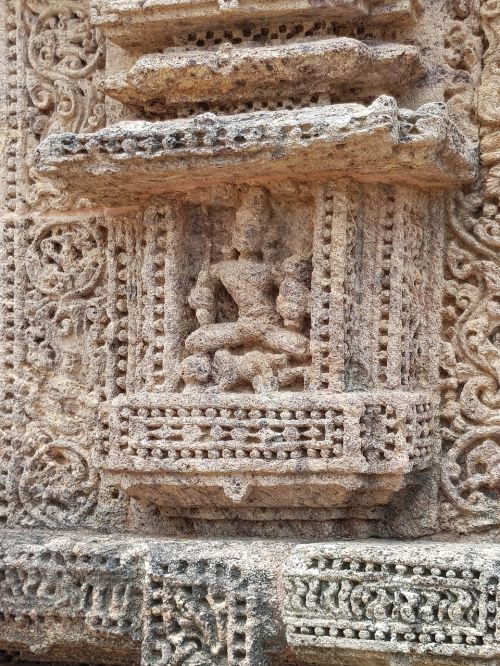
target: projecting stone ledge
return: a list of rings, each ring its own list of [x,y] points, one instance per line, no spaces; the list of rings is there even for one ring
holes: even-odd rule
[[[400,27],[414,22],[420,13],[422,6],[419,0],[211,0],[91,0],[91,21],[103,30],[109,38],[124,46],[130,46],[147,44],[151,47],[158,47],[165,43],[166,36],[184,26],[199,27],[204,31],[209,26],[231,25],[265,20],[310,19],[333,20],[342,23],[362,22],[371,25],[396,25]]]
[[[277,583],[281,566],[293,547],[292,543],[161,539],[97,535],[86,532],[47,532],[22,531],[2,531],[0,541],[0,656],[16,650],[27,661],[35,654],[41,661],[52,660],[60,662],[133,666],[262,666],[266,663],[284,663],[279,656],[286,648],[283,629],[279,616]],[[267,661],[270,656],[279,658],[277,662]]]
[[[235,48],[231,46],[214,51],[173,51],[162,54],[147,55],[139,59],[130,71],[107,78],[102,86],[105,93],[127,104],[142,106],[154,103],[164,107],[193,102],[220,102],[225,100],[246,101],[255,98],[255,91],[279,89],[280,97],[328,93],[340,86],[359,87],[365,90],[374,89],[395,90],[407,84],[423,72],[419,60],[418,49],[412,46],[393,44],[371,46],[355,39],[338,38],[320,40],[309,43],[286,44],[254,48]]]
[[[284,111],[251,113],[232,116],[202,115],[194,118],[153,123],[138,121],[125,123],[90,134],[62,134],[49,136],[39,146],[37,160],[40,173],[62,180],[67,191],[89,194],[100,201],[119,201],[151,192],[183,190],[219,182],[261,182],[293,176],[298,181],[346,175],[383,182],[403,182],[428,187],[451,187],[474,179],[477,160],[476,151],[449,120],[444,105],[436,103],[427,104],[416,111],[400,110],[392,97],[380,97],[368,107],[358,104],[348,104]]]
[[[189,396],[176,394],[117,399],[110,416],[110,441],[97,448],[92,462],[101,472],[113,478],[113,484],[132,496],[164,507],[175,516],[209,515],[214,520],[229,514],[248,519],[279,519],[286,516],[305,520],[313,511],[327,519],[348,515],[355,506],[360,517],[371,518],[383,506],[401,499],[402,490],[411,495],[415,484],[424,485],[424,477],[419,472],[428,470],[435,460],[437,444],[435,436],[435,399],[425,393],[368,392],[327,395],[312,392],[307,396],[264,396],[238,394]]]

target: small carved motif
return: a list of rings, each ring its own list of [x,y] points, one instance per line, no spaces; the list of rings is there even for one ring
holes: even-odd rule
[[[49,4],[35,0],[26,0],[28,6],[37,17],[33,22],[28,42],[28,53],[31,65],[39,74],[55,79],[61,76],[69,78],[85,78],[98,67],[103,54],[102,46],[103,42],[91,25],[84,4],[75,0],[70,0]]]
[[[41,138],[56,132],[94,130],[105,125],[104,96],[96,89],[95,76],[104,64],[104,37],[90,24],[88,2],[77,0],[23,0],[19,3],[24,26],[27,32],[26,43],[27,58],[26,67],[26,88],[28,96],[28,107],[25,120],[29,124],[30,136],[25,148],[28,180],[25,199],[32,208],[45,209],[68,205],[68,197],[54,182],[41,176],[33,164],[33,154]]]
[[[249,634],[255,625],[255,595],[258,589],[248,579],[237,564],[211,558],[194,560],[176,559],[163,563],[156,559],[152,573],[147,582],[149,606],[145,626],[146,650],[151,666],[167,663],[174,666],[249,666],[257,663],[251,649],[252,638]]]
[[[51,526],[62,524],[76,525],[93,510],[97,500],[98,484],[98,474],[89,467],[86,454],[72,443],[64,440],[49,441],[43,444],[44,436],[40,435],[31,455],[27,456],[23,466],[23,472],[20,478],[18,492],[24,508],[43,524]]]
[[[78,296],[90,292],[95,285],[102,271],[104,262],[102,234],[94,219],[87,223],[75,222],[66,225],[59,222],[51,222],[39,228],[26,256],[26,267],[32,283],[44,294],[52,296]]]

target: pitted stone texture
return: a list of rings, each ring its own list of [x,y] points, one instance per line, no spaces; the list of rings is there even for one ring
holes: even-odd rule
[[[0,545],[0,657],[15,663],[19,655],[23,661],[78,663],[155,666],[278,666],[309,663],[374,664],[456,664],[497,665],[500,654],[498,628],[498,590],[500,558],[498,547],[419,542],[334,542],[322,545],[254,541],[176,540],[92,535],[84,532],[74,533],[6,532]],[[283,619],[288,643],[300,661],[295,661],[286,647]]]
[[[498,59],[500,12],[498,0],[94,0],[5,0],[0,3],[0,57],[5,86],[1,109],[0,329],[0,527],[48,530],[46,535],[5,534],[1,649],[37,661],[103,663],[190,666],[297,666],[275,615],[284,594],[279,571],[290,545],[229,542],[227,536],[318,538],[381,536],[411,537],[445,531],[444,539],[479,529],[485,544],[498,534],[499,516],[499,148]],[[412,549],[397,543],[397,552],[381,545],[393,570],[342,570],[342,575],[363,576],[363,636],[303,632],[299,639],[352,641],[353,650],[340,658],[337,644],[304,656],[359,663],[462,662],[498,661],[492,629],[498,601],[483,602],[497,549]],[[109,538],[59,532],[79,529],[107,531]],[[164,536],[162,540],[124,538],[127,532]],[[477,139],[481,135],[484,170],[479,181]],[[316,604],[314,588],[304,603],[308,613]],[[403,602],[391,603],[395,580]],[[375,593],[366,575],[380,574]],[[101,81],[118,98],[104,97]],[[440,370],[438,359],[440,335],[444,341]],[[405,571],[396,568],[409,552]],[[190,536],[173,542],[164,535]]]
[[[258,517],[276,520],[282,517],[306,518],[314,507],[325,518],[335,517],[355,506],[373,519],[372,509],[388,505],[419,471],[428,470],[436,456],[436,443],[432,436],[434,407],[425,394],[381,394],[345,394],[336,402],[327,399],[322,405],[321,394],[285,400],[272,398],[240,400],[237,395],[211,399],[200,394],[188,400],[173,395],[154,402],[136,403],[123,401],[111,417],[111,446],[103,450],[93,464],[110,475],[110,483],[117,484],[133,497],[142,498],[164,507],[174,515],[224,517],[227,510],[246,518]],[[428,487],[432,497],[432,482]]]
[[[153,496],[163,513],[182,511],[182,528],[169,522],[168,532],[200,528],[207,534],[225,519],[228,534],[244,528],[231,522],[241,511],[254,533],[300,529],[289,516],[309,518],[323,501],[320,525],[307,523],[308,534],[390,534],[396,528],[414,536],[435,528],[437,477],[442,470],[443,527],[466,530],[498,520],[497,346],[496,167],[495,52],[498,16],[495,2],[484,3],[480,17],[474,2],[345,1],[133,2],[92,2],[92,16],[86,0],[9,0],[1,6],[7,80],[1,264],[2,447],[0,458],[0,521],[2,525],[146,530],[138,516],[154,512],[145,501]],[[153,57],[167,62],[173,56],[194,61],[175,75],[176,88],[202,61],[216,64],[218,84],[227,97],[202,110],[212,85],[188,85],[184,101],[171,109],[135,107],[104,99],[97,82],[137,71],[135,90],[141,93],[141,63]],[[480,213],[468,203],[456,210],[442,189],[453,189],[476,176],[475,117],[483,124],[487,200]],[[64,147],[60,135],[70,137],[70,148],[92,152],[64,157],[42,175],[34,160],[37,145]],[[446,298],[442,384],[438,385],[439,297]],[[255,65],[255,78],[246,77],[250,101],[238,96],[234,67]],[[443,387],[444,457],[439,466],[436,389]],[[473,102],[481,71],[481,21],[488,43],[476,117]],[[316,52],[328,53],[338,65],[327,82]],[[392,73],[379,64],[396,53],[403,55]],[[342,490],[317,494],[312,489],[322,474],[321,489],[332,483]],[[275,61],[283,75],[272,80],[266,71]],[[106,41],[93,20],[122,45]],[[439,267],[446,252],[446,287]],[[146,529],[168,529],[151,518]],[[132,125],[115,125],[121,117],[134,121]],[[383,91],[396,96],[372,101]],[[205,503],[214,490],[219,503]]]
[[[135,248],[133,264],[122,252],[110,254],[105,272],[113,277],[112,288],[135,298],[120,298],[116,321],[121,359],[106,345],[111,399],[101,412],[110,427],[91,452],[92,465],[103,473],[109,486],[117,486],[139,501],[151,501],[185,520],[210,515],[215,519],[236,515],[263,520],[304,519],[314,507],[333,520],[354,510],[384,531],[383,508],[404,497],[403,488],[413,485],[421,472],[430,477],[417,483],[431,505],[435,491],[433,466],[440,446],[435,435],[437,403],[433,388],[437,371],[437,290],[433,285],[445,211],[441,194],[397,186],[363,185],[345,180],[318,187],[314,198],[307,188],[270,187],[207,189],[181,197],[158,199],[140,219],[146,229],[129,221],[129,247]],[[408,525],[422,519],[427,524],[434,511],[412,511],[413,501],[405,502]],[[127,345],[126,331],[134,331],[144,346]],[[364,280],[373,281],[373,290],[363,293]],[[214,196],[221,197],[221,208],[213,207]],[[363,202],[364,196],[378,203],[372,207]],[[170,238],[171,250],[164,252],[165,239]]]
[[[218,27],[236,23],[274,19],[280,22],[288,18],[313,21],[325,17],[341,24],[366,21],[370,25],[402,25],[414,23],[422,8],[420,0],[332,0],[326,3],[307,0],[215,0],[182,0],[178,2],[166,2],[158,0],[91,0],[91,14],[93,22],[105,31],[111,39],[124,46],[147,45],[152,51],[163,43],[166,35],[178,26]]]
[[[500,399],[498,329],[499,317],[497,304],[500,287],[500,266],[498,250],[500,188],[498,179],[500,118],[498,100],[498,73],[496,69],[500,39],[500,5],[490,1],[481,5],[482,28],[487,38],[488,47],[484,55],[484,67],[476,98],[482,139],[481,146],[485,167],[485,187],[458,197],[450,221],[450,234],[445,260],[445,284],[443,302],[442,394],[443,398],[443,490],[445,496],[441,512],[442,527],[446,530],[466,532],[498,525],[500,521]]]
[[[19,652],[25,660],[35,655],[39,659],[80,663],[139,664],[146,666],[181,666],[189,664],[204,666],[262,666],[284,656],[284,638],[278,615],[277,573],[290,551],[290,544],[255,542],[176,541],[95,536],[87,533],[45,534],[35,532],[15,533],[5,532],[0,545],[0,650]]]
[[[142,633],[141,611],[143,602],[144,546],[139,543],[128,543],[122,538],[105,539],[88,535],[79,537],[53,533],[49,535],[30,531],[23,533],[3,533],[0,545],[0,648],[17,649],[54,660],[74,660],[75,652],[80,650],[79,661],[99,662],[104,658],[112,663],[138,663],[140,653],[139,644]]]
[[[265,46],[258,48],[239,48],[231,46],[217,51],[181,52],[174,50],[161,54],[142,56],[129,71],[105,80],[101,88],[109,95],[126,104],[144,107],[154,105],[157,113],[162,107],[169,108],[188,103],[221,102],[229,98],[235,102],[251,100],[255,90],[272,89],[279,77],[279,94],[284,97],[318,94],[326,94],[347,86],[372,90],[394,91],[424,75],[416,47],[394,44],[385,44],[381,46],[369,46],[360,41],[347,38],[338,38],[296,44]]]
[[[283,614],[289,643],[300,657],[308,662],[329,664],[339,659],[357,664],[365,660],[369,663],[393,664],[401,654],[413,658],[413,663],[423,663],[434,658],[440,663],[449,656],[454,664],[493,659],[490,663],[497,664],[500,659],[500,628],[498,614],[500,563],[500,549],[495,546],[463,545],[428,543],[381,543],[362,543],[301,546],[296,549],[287,563],[285,584],[287,591]]]
[[[351,175],[387,182],[406,182],[428,187],[448,187],[471,181],[475,176],[476,151],[450,122],[442,104],[428,104],[415,112],[399,109],[393,98],[383,96],[367,107],[359,104],[344,104],[300,110],[250,113],[231,116],[200,115],[192,119],[150,123],[136,121],[119,124],[92,134],[63,134],[49,136],[38,148],[38,167],[43,174],[63,181],[67,189],[81,194],[90,188],[92,198],[116,203],[120,199],[125,203],[148,191],[168,191],[191,188],[213,182],[242,182],[254,179],[281,179],[292,170],[295,179],[303,180]]]

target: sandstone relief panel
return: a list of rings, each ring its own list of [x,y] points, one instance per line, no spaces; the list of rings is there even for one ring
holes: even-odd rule
[[[500,476],[498,166],[498,62],[500,3],[490,0],[7,0],[0,6],[1,111],[0,378],[0,660],[8,663],[141,664],[145,666],[301,666],[307,663],[372,664],[496,664],[499,658],[497,539],[500,527]]]
[[[446,497],[443,513],[445,527],[455,520],[465,531],[471,526],[498,525],[499,514],[498,489],[498,393],[496,359],[498,355],[496,302],[497,298],[498,250],[496,243],[498,220],[494,149],[496,133],[495,86],[494,63],[497,57],[499,8],[496,3],[482,3],[480,15],[488,46],[484,54],[481,82],[477,90],[477,117],[481,127],[481,146],[485,180],[483,189],[467,192],[458,198],[452,215],[446,254],[443,317],[444,342],[443,346],[442,381],[444,431],[443,488]]]

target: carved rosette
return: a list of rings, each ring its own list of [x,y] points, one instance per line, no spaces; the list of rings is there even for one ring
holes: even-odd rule
[[[41,435],[32,443],[31,454],[27,453],[23,465],[23,470],[19,480],[18,494],[24,509],[38,522],[49,527],[79,525],[93,510],[97,501],[98,481],[96,472],[89,468],[86,453],[72,442],[64,439],[46,442],[46,436]]]

